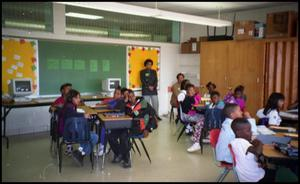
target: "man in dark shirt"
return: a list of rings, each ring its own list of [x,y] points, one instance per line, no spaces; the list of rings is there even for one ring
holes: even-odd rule
[[[147,102],[152,105],[155,110],[157,115],[158,115],[158,108],[159,106],[157,92],[157,85],[158,81],[157,74],[155,70],[151,69],[153,65],[153,61],[151,59],[147,59],[144,63],[144,65],[146,68],[140,71],[140,77],[142,85],[142,95]],[[160,120],[162,119],[158,117],[159,121]]]

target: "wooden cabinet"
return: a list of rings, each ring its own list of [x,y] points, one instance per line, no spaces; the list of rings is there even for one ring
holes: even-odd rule
[[[297,83],[298,67],[297,63],[298,57],[298,43],[296,39],[283,39],[279,40],[271,39],[264,39],[262,40],[225,41],[207,42],[201,42],[200,67],[200,85],[204,86],[210,81],[217,85],[217,89],[220,93],[222,98],[226,95],[230,88],[234,89],[237,85],[241,85],[245,86],[245,94],[247,95],[246,108],[254,118],[258,109],[263,107],[269,95],[273,92],[282,92],[286,97],[286,106],[297,100],[298,87]]]

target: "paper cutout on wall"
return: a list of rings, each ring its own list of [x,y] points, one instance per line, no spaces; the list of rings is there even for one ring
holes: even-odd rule
[[[85,61],[83,60],[74,60],[74,70],[85,70]]]
[[[102,68],[103,72],[109,72],[110,70],[110,61],[108,60],[102,60]]]
[[[98,61],[96,60],[90,60],[90,72],[97,72],[98,70]]]
[[[72,70],[73,68],[73,60],[69,59],[65,59],[61,60],[61,69],[66,70]]]
[[[147,59],[151,59],[153,60],[153,64],[152,69],[156,70],[158,78],[158,87],[159,89],[160,73],[160,48],[156,47],[142,47],[128,46],[127,49],[127,87],[134,90],[141,90],[140,71],[145,68],[144,67],[144,61]]]
[[[38,76],[38,62],[36,58],[38,58],[37,51],[32,45],[32,41],[37,46],[37,40],[26,39],[14,38],[2,37],[2,95],[8,93],[8,85],[10,80],[16,78],[31,78],[33,82],[32,86],[34,90],[33,91],[33,95],[39,95],[39,85],[36,81]],[[35,58],[35,63],[32,62],[32,58]],[[35,85],[35,90],[34,88]]]
[[[59,60],[57,59],[47,59],[47,69],[52,70],[58,70],[59,68]]]

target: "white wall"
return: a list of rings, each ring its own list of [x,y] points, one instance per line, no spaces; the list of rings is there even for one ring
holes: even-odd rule
[[[298,11],[298,3],[295,3],[295,5],[283,6],[278,6],[267,8],[257,9],[253,10],[236,12],[236,20],[254,20],[265,23],[266,19],[267,13],[284,11],[289,10]],[[200,62],[201,53],[199,54],[180,54],[179,71],[184,71],[194,76],[198,74],[197,80],[193,79],[195,85],[199,85],[200,81],[199,75],[200,75]],[[181,23],[181,42],[187,41],[192,37],[196,37],[198,41],[200,36],[207,36],[207,27],[199,25],[186,23]],[[221,11],[221,19],[233,21],[234,13],[224,13],[223,15]],[[216,34],[225,34],[225,28],[217,28]],[[228,27],[227,34],[231,36],[232,27]],[[217,18],[218,16],[217,14],[208,16],[208,17]],[[213,35],[213,27],[210,27],[210,35]]]
[[[71,35],[67,35],[61,31],[64,26],[64,21],[60,20],[59,16],[63,14],[64,9],[63,5],[54,5],[54,33],[34,32],[30,32],[21,30],[13,29],[2,28],[2,36],[13,36],[26,38],[47,39],[63,40],[104,43],[111,43],[129,45],[156,46],[161,47],[161,69],[160,88],[158,92],[159,100],[159,115],[167,114],[169,110],[169,100],[170,96],[168,93],[168,86],[175,81],[178,69],[180,45],[178,44],[155,42],[134,41],[130,40],[114,39],[108,38],[94,37]],[[7,135],[11,135],[44,131],[49,130],[50,114],[49,116],[48,109],[50,107],[36,107],[32,108],[26,108],[12,109],[7,118]]]

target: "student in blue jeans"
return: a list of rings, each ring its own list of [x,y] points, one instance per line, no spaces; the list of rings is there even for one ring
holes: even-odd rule
[[[61,116],[62,115],[65,123],[68,118],[74,118],[72,117],[81,118],[85,118],[84,121],[92,117],[89,114],[85,113],[78,113],[77,111],[77,107],[80,103],[80,94],[78,91],[71,89],[68,93],[66,97],[66,102],[64,105]],[[82,166],[83,164],[83,159],[85,155],[89,155],[91,153],[92,149],[90,144],[88,143],[82,143],[78,149],[79,150],[74,150],[72,154],[75,161]],[[98,136],[95,132],[90,132],[90,140],[93,146],[98,142]],[[69,131],[65,129],[64,131]],[[69,127],[64,127],[67,128]]]

